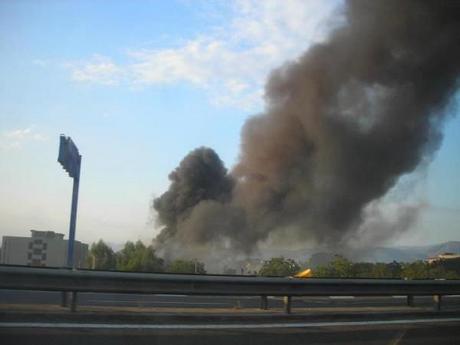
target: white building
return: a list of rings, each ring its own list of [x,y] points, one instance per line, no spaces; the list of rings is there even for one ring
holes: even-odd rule
[[[64,234],[56,233],[52,231],[43,231],[31,230],[31,237],[3,236],[2,243],[0,261],[3,264],[38,266],[59,267],[65,267],[67,262],[67,254],[68,240],[64,240]],[[88,250],[88,245],[75,240],[74,249],[74,255],[75,267],[85,267]]]

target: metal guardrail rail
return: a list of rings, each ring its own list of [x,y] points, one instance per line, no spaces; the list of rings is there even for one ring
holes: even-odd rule
[[[413,296],[434,296],[436,309],[441,309],[441,295],[460,295],[460,280],[409,280],[387,279],[327,279],[311,278],[307,279],[245,276],[231,276],[180,274],[143,273],[79,270],[6,266],[0,266],[0,289],[12,289],[72,292],[73,296],[71,307],[75,311],[77,292],[131,293],[146,294],[224,295],[233,296],[261,296],[261,309],[268,309],[267,296],[285,296],[285,310],[289,313],[291,309],[291,297],[296,296],[379,296],[406,295],[408,305],[413,305]]]

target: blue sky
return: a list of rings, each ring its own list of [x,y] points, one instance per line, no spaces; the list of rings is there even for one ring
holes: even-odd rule
[[[229,168],[238,158],[241,127],[247,117],[263,110],[263,87],[267,74],[285,61],[294,59],[311,44],[324,38],[329,28],[341,22],[336,12],[341,2],[305,1],[131,1],[82,1],[18,1],[0,1],[0,182],[0,235],[28,235],[29,229],[44,229],[67,233],[70,204],[71,181],[56,161],[60,133],[71,135],[83,156],[77,238],[88,243],[101,238],[113,243],[141,239],[149,242],[156,232],[149,206],[151,199],[167,190],[169,173],[189,151],[198,146],[209,146],[215,149]],[[426,204],[419,221],[399,242],[418,244],[460,239],[458,225],[460,221],[460,154],[460,118],[452,116],[445,126],[445,140],[435,159],[411,191],[411,197]]]

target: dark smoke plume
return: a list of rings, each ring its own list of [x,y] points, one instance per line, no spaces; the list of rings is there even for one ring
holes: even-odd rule
[[[170,173],[169,178],[171,182],[170,189],[160,197],[154,200],[153,205],[154,209],[158,212],[158,222],[164,226],[163,230],[157,238],[158,242],[166,242],[177,235],[177,230],[182,222],[186,222],[196,208],[204,201],[219,204],[230,202],[233,182],[219,157],[212,149],[206,148],[198,148],[187,155],[182,161],[177,169]],[[206,233],[210,229],[202,229],[203,233],[198,235],[198,230],[190,232],[190,236],[196,241],[206,241]]]
[[[458,87],[460,67],[460,3],[453,1],[362,0],[346,2],[344,9],[345,25],[332,32],[327,41],[313,46],[296,61],[287,64],[272,72],[266,86],[266,112],[248,120],[243,129],[240,160],[229,176],[216,154],[211,149],[197,149],[185,158],[170,178],[172,182],[169,190],[153,203],[164,229],[157,238],[157,243],[164,244],[174,241],[192,246],[208,245],[220,242],[233,248],[248,252],[275,231],[293,229],[307,239],[321,243],[338,244],[351,234],[356,233],[364,221],[366,206],[384,196],[403,174],[412,172],[423,161],[429,159],[439,146],[441,138],[440,126],[446,115],[449,102]],[[376,226],[375,231],[386,231]]]

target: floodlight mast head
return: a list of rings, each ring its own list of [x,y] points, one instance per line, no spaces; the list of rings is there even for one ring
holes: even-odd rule
[[[73,142],[71,138],[61,134],[60,139],[59,153],[58,157],[58,161],[67,172],[69,176],[75,179],[79,179],[80,173],[81,160],[81,156],[76,146]]]

